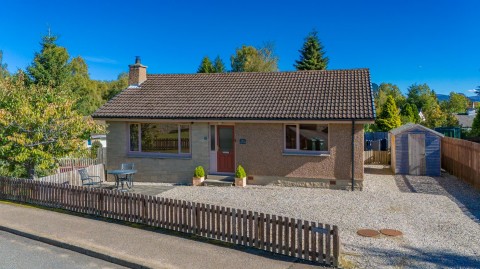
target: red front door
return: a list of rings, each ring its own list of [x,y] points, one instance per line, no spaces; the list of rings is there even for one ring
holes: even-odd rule
[[[219,125],[217,128],[217,141],[218,145],[217,156],[217,172],[234,172],[234,155],[235,157],[234,150],[234,126],[223,126]]]

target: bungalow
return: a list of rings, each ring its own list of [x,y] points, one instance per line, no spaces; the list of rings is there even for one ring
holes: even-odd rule
[[[369,69],[254,73],[174,74],[148,74],[137,56],[135,64],[129,66],[129,86],[93,114],[93,118],[107,121],[107,169],[114,169],[124,162],[134,162],[138,171],[137,178],[142,181],[186,183],[191,181],[194,169],[198,165],[203,166],[208,174],[233,174],[237,165],[241,164],[246,170],[249,184],[265,184],[274,182],[286,185],[298,185],[349,189],[353,187],[362,190],[363,174],[364,123],[373,123],[375,116]]]

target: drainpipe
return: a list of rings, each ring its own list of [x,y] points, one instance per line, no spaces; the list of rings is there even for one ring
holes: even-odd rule
[[[354,137],[355,131],[354,133],[355,120],[352,120],[352,143],[351,141],[352,147],[352,179],[352,189],[350,190],[354,191],[354,163],[355,159],[354,154]]]

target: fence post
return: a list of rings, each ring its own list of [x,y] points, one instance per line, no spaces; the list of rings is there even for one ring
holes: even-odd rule
[[[333,228],[333,265],[334,267],[338,267],[339,263],[340,247],[340,241],[338,231],[338,226],[334,225]]]
[[[200,204],[198,203],[194,203],[194,205],[193,205],[195,209],[194,212],[194,233],[198,235],[200,235],[200,207],[199,209]]]

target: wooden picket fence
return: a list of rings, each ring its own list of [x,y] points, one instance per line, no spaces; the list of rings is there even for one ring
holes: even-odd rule
[[[33,180],[44,182],[73,185],[80,186],[82,185],[79,172],[78,174],[78,169],[82,168],[86,168],[89,175],[92,176],[98,176],[100,181],[106,181],[105,169],[104,164],[100,163],[101,164],[95,164],[87,166],[80,165],[76,166],[72,166],[67,169],[59,169],[59,171],[64,171],[52,175],[41,177],[36,178]]]
[[[105,181],[105,179],[104,150],[100,147],[97,152],[97,159],[89,158],[62,158],[58,160],[58,168],[55,174],[50,175],[42,177],[35,177],[34,180],[45,182],[64,184],[74,185],[81,186],[81,182],[80,177],[78,170],[82,168],[86,168],[90,176],[99,176],[101,181]]]
[[[364,151],[364,164],[380,164],[389,165],[391,160],[391,155],[390,151],[376,151],[370,150],[372,151]]]
[[[448,137],[443,137],[441,141],[441,152],[442,158],[441,162],[442,166],[447,172],[472,185],[475,189],[480,190],[480,144],[474,142]]]
[[[340,245],[338,226],[285,217],[220,206],[131,193],[126,193],[112,190],[88,188],[4,177],[0,177],[0,199],[4,199],[52,207],[119,220],[143,224],[200,236],[264,250],[326,265],[337,267],[339,263]]]

